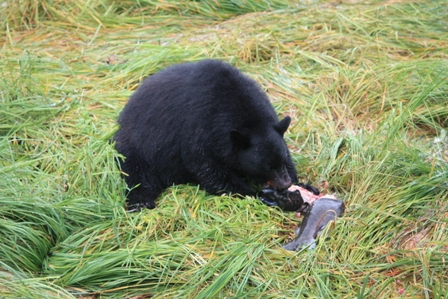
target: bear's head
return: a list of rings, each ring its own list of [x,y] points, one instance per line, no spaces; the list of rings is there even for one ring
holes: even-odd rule
[[[231,130],[231,138],[236,159],[235,166],[241,175],[255,182],[263,185],[267,183],[276,189],[281,191],[290,187],[292,183],[287,167],[289,159],[289,152],[285,142],[283,136],[290,123],[291,119],[287,116],[282,120],[275,124],[266,126],[252,130],[245,131],[241,130]]]

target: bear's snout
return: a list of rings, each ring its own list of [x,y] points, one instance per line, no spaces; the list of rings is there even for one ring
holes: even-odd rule
[[[273,172],[274,178],[268,181],[269,185],[275,189],[279,191],[283,191],[289,188],[292,184],[291,178],[290,177],[286,169],[286,167],[282,167],[282,168]]]

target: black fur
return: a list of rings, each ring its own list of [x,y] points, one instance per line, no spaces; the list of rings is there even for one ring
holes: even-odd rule
[[[255,186],[269,182],[277,189],[285,189],[292,183],[297,183],[297,175],[288,150],[283,138],[283,134],[289,126],[290,118],[286,117],[280,122],[267,96],[257,83],[232,66],[217,60],[206,60],[195,63],[186,63],[173,66],[159,72],[147,78],[132,96],[119,117],[120,128],[115,137],[117,151],[127,158],[120,162],[128,186],[131,190],[128,196],[128,209],[139,209],[143,207],[154,208],[156,198],[166,188],[174,184],[195,183],[211,194],[232,193],[243,195],[256,195]]]

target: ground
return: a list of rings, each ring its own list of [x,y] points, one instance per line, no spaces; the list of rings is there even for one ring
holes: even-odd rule
[[[13,298],[275,298],[445,298],[448,289],[446,259],[448,248],[448,139],[446,135],[448,124],[448,12],[445,1],[173,1],[27,1],[5,1],[0,5],[0,249],[0,298]],[[208,195],[194,186],[175,186],[162,195],[157,209],[130,214],[124,211],[125,187],[115,162],[117,154],[110,141],[116,129],[116,118],[130,95],[145,77],[170,64],[213,57],[230,62],[259,82],[268,93],[279,115],[290,115],[293,121],[285,136],[301,179],[345,200],[347,211],[314,251],[289,252],[282,249],[301,221],[294,214],[267,207],[255,199]]]

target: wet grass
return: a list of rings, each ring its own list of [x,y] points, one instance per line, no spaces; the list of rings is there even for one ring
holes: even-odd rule
[[[447,298],[448,211],[448,14],[445,1],[207,1],[63,1],[7,1],[0,6],[0,249],[0,297],[5,298],[431,298]],[[290,115],[293,120],[286,137],[302,180],[313,184],[328,192],[336,192],[347,204],[346,214],[314,251],[286,252],[280,246],[291,238],[301,218],[263,205],[255,199],[210,196],[194,186],[175,186],[163,194],[156,209],[129,214],[124,211],[125,186],[115,163],[116,153],[110,140],[116,129],[115,118],[142,79],[168,65],[209,57],[221,59],[236,65],[259,82],[267,90],[279,115]]]

